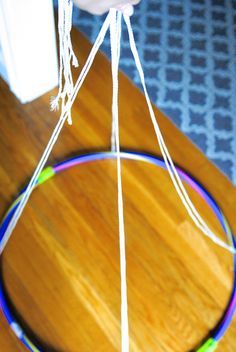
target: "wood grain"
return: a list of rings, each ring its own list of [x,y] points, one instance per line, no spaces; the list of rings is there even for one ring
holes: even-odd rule
[[[34,192],[4,253],[2,263],[3,275],[8,293],[21,318],[44,346],[44,351],[89,352],[111,352],[120,350],[120,294],[116,186],[116,162],[111,160],[81,166],[65,172],[49,181]],[[122,161],[122,172],[124,187],[125,219],[127,239],[127,258],[129,313],[132,352],[186,352],[196,347],[220,319],[230,293],[232,282],[232,259],[230,255],[203,237],[191,222],[181,204],[165,171],[140,162]],[[27,105],[21,105],[12,95],[4,82],[0,80],[0,177],[1,212],[2,216],[14,197],[32,173],[41,155],[58,118],[58,113],[49,113],[49,99],[54,91]],[[103,55],[99,54],[73,108],[73,126],[65,126],[49,160],[50,164],[86,150],[105,150],[109,148],[111,127],[111,80],[110,65]],[[174,161],[189,171],[204,184],[220,204],[235,231],[236,190],[226,177],[155,107],[156,116]],[[120,73],[120,110],[121,144],[125,148],[160,154],[143,95],[124,75]],[[0,316],[0,340],[1,352],[25,351],[10,331],[4,320]],[[219,235],[224,236],[211,212],[199,197],[188,189],[197,207],[209,224]],[[74,30],[73,42],[82,67],[91,46],[82,35]],[[223,352],[235,352],[236,327],[234,323],[218,349]]]

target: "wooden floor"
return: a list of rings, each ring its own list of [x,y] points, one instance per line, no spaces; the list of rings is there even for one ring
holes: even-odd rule
[[[44,351],[85,352],[105,352],[120,351],[120,299],[119,258],[116,191],[116,165],[114,161],[104,161],[75,168],[52,179],[35,191],[4,253],[2,262],[3,274],[8,293],[21,318],[43,344]],[[219,320],[229,297],[232,281],[232,258],[226,251],[217,247],[203,236],[193,225],[182,206],[165,172],[139,162],[123,161],[125,220],[127,239],[127,259],[129,314],[132,352],[186,352],[196,347]],[[9,91],[5,83],[0,80],[0,211],[1,217],[18,192],[32,173],[41,155],[59,115],[49,111],[49,99],[52,92],[27,105],[21,105]],[[104,150],[109,148],[111,124],[111,82],[110,67],[106,59],[99,54],[73,108],[73,127],[66,125],[50,157],[49,165],[86,150]],[[236,189],[171,122],[156,109],[156,116],[174,160],[200,180],[208,189],[220,204],[235,231]],[[160,154],[143,96],[126,77],[120,74],[120,101],[121,145],[125,148]],[[4,352],[24,351],[0,315],[0,350]],[[196,195],[190,192],[195,204],[213,229],[222,236],[218,225],[210,211]],[[74,32],[73,40],[82,66],[91,45],[79,34]],[[236,343],[236,326],[235,321],[219,348],[218,352],[234,352]]]

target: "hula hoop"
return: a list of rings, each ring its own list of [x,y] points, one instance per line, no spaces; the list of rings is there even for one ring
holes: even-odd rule
[[[233,255],[233,264],[234,268],[232,292],[227,306],[223,315],[220,321],[215,328],[211,331],[210,335],[199,348],[194,351],[199,352],[213,352],[217,347],[219,342],[226,333],[232,321],[236,308],[236,252]],[[204,187],[195,179],[185,171],[178,167],[176,168],[182,180],[188,184],[209,205],[219,222],[230,243],[236,250],[236,241],[226,218],[217,203]],[[52,167],[48,167],[43,170],[39,177],[35,187],[39,186],[57,174],[72,167],[82,164],[96,161],[116,158],[116,152],[94,152],[77,156],[57,164]],[[7,297],[3,286],[2,277],[0,280],[0,307],[3,314],[14,333],[21,342],[29,351],[36,352],[42,352],[43,350],[40,346],[36,346],[24,331],[20,324],[16,320],[9,306]],[[150,163],[163,169],[167,169],[163,160],[164,159],[151,155],[137,152],[123,151],[120,154],[123,159],[135,160]],[[4,240],[4,236],[10,221],[20,203],[21,198],[26,188],[24,188],[8,210],[0,226],[0,243]]]

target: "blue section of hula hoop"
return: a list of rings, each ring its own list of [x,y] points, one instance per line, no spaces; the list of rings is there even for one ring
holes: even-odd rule
[[[4,219],[0,227],[0,243],[2,242],[3,238],[9,224],[11,219],[19,205],[19,203],[17,203],[10,211]]]
[[[1,280],[0,281],[0,306],[3,313],[10,327],[11,325],[11,324],[16,322],[8,306],[8,305],[5,294],[4,293],[4,289]],[[18,338],[28,349],[29,350],[33,352],[33,350],[30,346],[25,338],[24,333],[23,333],[21,338],[18,337]],[[38,347],[36,348],[40,351],[41,351]]]
[[[25,339],[23,339],[25,338],[21,339],[22,344],[31,352],[35,352],[33,350],[29,345]]]
[[[3,286],[1,280],[0,282],[0,305],[3,313],[9,325],[14,321],[13,317],[9,309],[5,298]]]
[[[34,351],[28,343],[24,336],[23,337],[21,340],[21,341],[29,351],[34,352]],[[34,348],[37,348],[37,351],[43,352],[38,346],[34,345]]]
[[[233,319],[236,312],[236,304],[231,312],[227,318],[223,318],[221,322],[218,324],[219,328],[216,328],[213,334],[213,338],[217,341],[221,340],[227,330]],[[236,292],[236,254],[234,254],[234,280],[232,293],[229,302],[231,302],[234,298],[235,300]],[[236,248],[236,240],[234,237],[233,239],[234,243],[234,247]],[[226,309],[226,313],[227,311],[227,309],[229,307],[230,303],[229,304],[227,308]]]

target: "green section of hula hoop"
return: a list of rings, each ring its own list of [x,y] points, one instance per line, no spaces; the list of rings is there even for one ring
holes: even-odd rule
[[[38,178],[37,184],[39,185],[45,182],[49,179],[55,175],[55,171],[54,171],[53,167],[48,167],[44,169],[41,173]]]
[[[45,182],[51,178],[55,175],[55,172],[53,168],[53,167],[48,166],[50,167],[45,168],[41,173],[38,178],[38,180],[36,186],[43,184]],[[13,208],[18,204],[19,204],[22,198],[24,193],[22,193],[13,203],[5,215],[4,220],[6,217]]]
[[[211,352],[215,351],[218,345],[218,343],[213,339],[211,338],[209,339],[205,342],[203,346],[201,346],[198,350],[197,348],[196,352]]]

